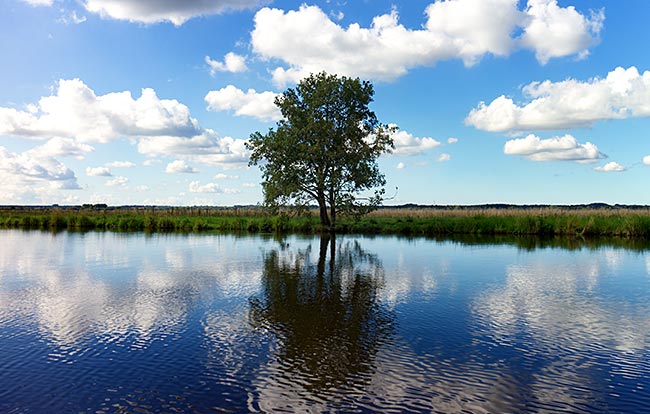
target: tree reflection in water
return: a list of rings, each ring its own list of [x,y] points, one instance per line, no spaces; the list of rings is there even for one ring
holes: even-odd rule
[[[358,242],[347,242],[337,247],[335,237],[324,236],[320,239],[318,261],[314,265],[310,245],[304,250],[292,250],[286,245],[265,254],[262,281],[262,295],[250,299],[250,321],[255,327],[269,330],[278,338],[281,345],[277,353],[280,365],[287,370],[287,376],[299,375],[306,389],[313,391],[337,388],[346,383],[366,382],[372,372],[373,359],[377,351],[393,332],[393,315],[377,301],[384,282],[384,269],[377,257],[363,250]]]

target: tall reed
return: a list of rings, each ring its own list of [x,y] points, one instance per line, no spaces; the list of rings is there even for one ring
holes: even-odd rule
[[[342,216],[335,230],[340,233],[423,235],[427,236],[460,234],[477,235],[531,235],[554,236],[612,236],[634,238],[650,238],[650,209],[644,208],[630,209],[579,209],[555,207],[531,208],[439,208],[435,209],[401,208],[383,208],[358,219]],[[221,209],[199,208],[129,208],[94,210],[50,209],[0,209],[0,227],[11,228],[84,231],[88,230],[135,231],[195,231],[254,232],[258,233],[287,232],[316,233],[322,231],[318,218],[314,213],[303,216],[271,215],[259,208],[237,208]]]

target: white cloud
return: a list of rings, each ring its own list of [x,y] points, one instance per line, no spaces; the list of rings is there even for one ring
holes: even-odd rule
[[[254,117],[264,121],[276,121],[282,118],[280,111],[274,102],[275,98],[279,94],[268,91],[258,93],[253,88],[245,92],[232,85],[229,85],[221,89],[208,92],[204,99],[208,104],[208,110],[219,111],[234,111],[235,115],[240,116],[244,115]]]
[[[542,139],[536,135],[530,134],[524,138],[507,141],[504,146],[504,153],[508,155],[519,155],[533,161],[573,161],[581,163],[590,163],[607,157],[605,154],[601,153],[595,145],[589,142],[582,144],[578,142],[576,138],[568,134],[563,136],[555,137],[548,139]]]
[[[0,147],[0,181],[2,185],[2,192],[0,192],[0,203],[7,204],[22,203],[26,204],[43,203],[49,203],[53,200],[60,200],[64,196],[57,190],[73,190],[80,189],[74,172],[55,158],[55,156],[66,155],[65,151],[56,153],[60,146],[48,142],[43,145],[21,153],[15,153],[8,151],[5,147]]]
[[[613,161],[608,163],[603,166],[595,167],[594,170],[600,172],[621,172],[626,170],[626,168],[616,162],[613,162]]]
[[[112,186],[110,187],[117,186],[124,186],[129,182],[128,178],[122,176],[118,176],[113,179],[106,182],[106,186]]]
[[[603,10],[596,11],[588,18],[576,11],[573,6],[565,7],[559,7],[556,0],[529,0],[526,12],[530,17],[524,28],[524,33],[521,37],[522,44],[535,51],[536,58],[543,64],[547,63],[551,58],[572,55],[577,53],[579,58],[585,58],[589,52],[589,48],[599,42],[598,35],[602,29],[605,17]]]
[[[439,155],[437,159],[437,162],[445,162],[451,160],[451,155],[447,153],[443,153]]]
[[[70,156],[80,160],[84,159],[86,154],[95,151],[93,147],[87,144],[80,143],[68,138],[52,138],[44,144],[33,149],[31,153],[34,154],[45,157],[66,157]]]
[[[194,168],[186,164],[185,160],[175,160],[167,165],[165,172],[170,174],[179,173],[197,173],[198,171]]]
[[[196,119],[192,118],[188,107],[175,100],[159,99],[153,89],[143,89],[140,98],[134,99],[128,91],[98,95],[79,79],[59,81],[54,94],[40,99],[37,105],[28,105],[26,112],[12,108],[0,107],[0,135],[9,135],[37,139],[56,138],[49,145],[65,146],[79,157],[93,148],[82,142],[108,142],[123,138],[127,138],[137,142],[138,151],[150,157],[169,157],[172,153],[175,157],[217,166],[229,167],[248,162],[248,153],[244,147],[244,141],[227,137],[221,139],[215,131],[201,127]]]
[[[642,159],[643,164],[648,165],[650,165],[650,155],[643,157],[643,161]]]
[[[604,16],[602,11],[586,18],[572,7],[558,7],[555,0],[529,0],[523,11],[518,8],[519,0],[449,0],[432,2],[425,10],[427,19],[422,29],[411,30],[399,23],[397,10],[374,18],[369,28],[363,28],[355,22],[346,28],[339,25],[317,6],[302,5],[298,10],[287,11],[267,8],[258,11],[255,17],[255,27],[251,35],[252,50],[264,59],[284,62],[286,67],[279,66],[272,71],[274,80],[279,86],[298,81],[310,73],[322,71],[379,80],[391,80],[403,75],[413,67],[433,65],[440,60],[461,59],[469,67],[487,54],[505,56],[520,48],[532,49],[541,63],[546,63],[551,58],[578,54],[584,57],[590,47],[598,42],[598,34],[602,27]],[[552,43],[547,41],[549,31],[553,32]],[[524,31],[520,37],[512,37],[519,30]]]
[[[243,182],[242,187],[247,188],[254,188],[258,186],[256,183],[254,183],[246,182],[248,183],[244,183]]]
[[[75,24],[80,24],[86,21],[88,19],[84,16],[78,16],[76,13],[76,11],[72,11],[71,15],[70,16],[70,21],[71,21]]]
[[[143,166],[154,166],[152,165],[160,164],[162,161],[158,159],[148,159],[143,162]]]
[[[249,158],[249,152],[245,146],[245,141],[228,137],[219,138],[214,131],[207,129],[202,134],[190,138],[178,137],[150,137],[141,139],[138,144],[138,151],[151,157],[165,157],[171,154],[180,159],[185,159],[197,163],[223,168],[239,167],[246,164]]]
[[[215,183],[209,183],[201,186],[199,181],[192,181],[189,186],[189,191],[193,193],[223,193],[223,190]]]
[[[222,173],[218,173],[212,178],[219,180],[234,180],[239,179],[239,176],[235,175],[229,175]]]
[[[22,0],[23,2],[32,6],[52,6],[54,2],[54,0]]]
[[[215,183],[209,183],[201,186],[199,181],[192,181],[189,186],[189,191],[192,193],[204,193],[227,194],[237,194],[241,192],[235,189],[225,188],[221,188]]]
[[[58,20],[62,23],[67,25],[72,24],[79,24],[83,23],[88,19],[84,16],[78,16],[76,12],[76,11],[73,10],[72,12],[66,15],[60,16],[62,17]]]
[[[512,31],[522,19],[522,14],[517,7],[517,1],[509,0],[454,0],[450,1],[437,1],[429,5],[426,10],[427,17],[426,28],[432,33],[437,34],[436,38],[453,51],[454,57],[462,59],[466,65],[472,65],[484,54],[489,53],[499,56],[506,56],[515,48],[515,41],[511,36]]]
[[[218,72],[228,72],[235,73],[244,72],[248,70],[248,68],[245,62],[245,57],[236,54],[232,52],[228,52],[224,57],[224,62],[215,61],[208,56],[205,57],[205,62],[209,65],[210,69],[210,73],[214,76]]]
[[[85,171],[87,176],[104,176],[108,177],[113,175],[112,174],[108,168],[104,167],[97,167],[95,168],[91,167],[87,167]]]
[[[496,132],[513,131],[559,129],[589,126],[598,121],[634,117],[650,117],[650,71],[640,74],[635,66],[626,69],[619,67],[609,73],[605,79],[594,78],[584,82],[571,79],[559,82],[534,82],[524,87],[523,92],[530,102],[520,105],[503,95],[495,99],[488,105],[482,102],[467,116],[465,123],[479,129]]]
[[[105,143],[123,137],[131,137],[168,135],[188,137],[199,134],[201,130],[196,120],[190,117],[189,109],[178,101],[159,99],[153,89],[143,89],[140,97],[134,100],[129,91],[105,94],[99,96],[79,79],[59,80],[55,95],[41,98],[37,105],[32,105],[28,111],[19,111],[13,108],[0,107],[0,134],[19,136],[27,138],[44,139],[55,137],[73,138],[81,142],[98,142]]]
[[[66,181],[74,178],[74,173],[54,158],[56,155],[63,155],[50,151],[48,143],[24,152],[19,154],[11,153],[3,147],[0,147],[2,162],[2,167],[7,171],[12,170],[27,177],[31,177],[35,179],[42,179],[52,181]]]
[[[435,148],[442,144],[438,141],[429,137],[422,137],[424,138],[415,137],[409,132],[402,130],[397,130],[392,136],[395,146],[395,148],[392,153],[394,155],[399,155],[406,156],[419,154],[427,150]],[[392,124],[388,127],[396,127],[396,125]]]
[[[103,17],[145,23],[170,22],[177,26],[181,25],[191,18],[208,15],[219,14],[229,11],[239,10],[256,7],[267,2],[262,0],[184,0],[180,1],[138,0],[85,0],[85,6],[88,11],[99,14]]]
[[[132,162],[126,161],[113,161],[115,162],[110,162],[106,164],[105,163],[106,167],[121,168],[131,168],[136,166],[136,164]]]
[[[402,162],[399,162],[396,167],[396,169],[403,169],[407,166]]]
[[[454,144],[458,142],[458,139],[454,137],[451,137],[447,139],[448,144]]]
[[[331,13],[330,11],[330,16],[331,16],[338,21],[342,20],[345,16],[345,15],[342,11],[338,11],[336,14],[333,10]]]

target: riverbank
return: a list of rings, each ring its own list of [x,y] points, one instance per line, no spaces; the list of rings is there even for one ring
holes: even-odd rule
[[[650,238],[650,208],[634,208],[518,207],[487,207],[406,208],[383,208],[359,219],[344,216],[336,226],[336,233],[381,234],[393,234],[415,236],[457,235],[529,235],[552,236],[597,236],[637,238]],[[266,233],[317,233],[323,230],[316,216],[291,217],[283,215],[269,215],[259,208],[148,208],[140,207],[118,208],[13,208],[0,209],[0,227],[7,228],[84,231],[93,230],[166,232],[171,231],[195,232],[208,231]]]

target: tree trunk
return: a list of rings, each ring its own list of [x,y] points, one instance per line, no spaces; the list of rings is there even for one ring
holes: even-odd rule
[[[330,210],[331,230],[334,231],[336,223],[336,206],[334,194],[334,189],[330,187],[329,202],[330,206]]]
[[[321,198],[320,196],[317,201],[318,201],[320,213],[320,217],[321,225],[329,228],[331,224],[330,221],[328,214],[327,207],[327,203],[326,205],[324,194]]]

